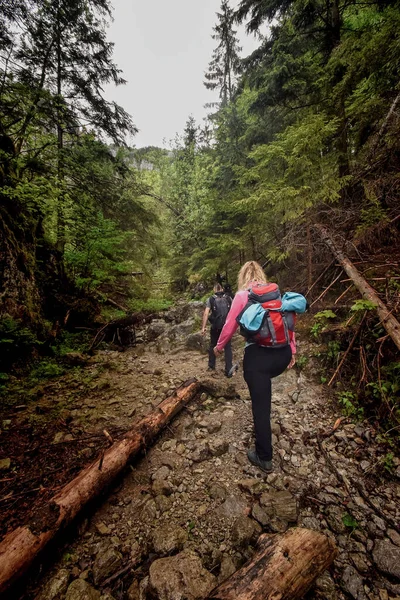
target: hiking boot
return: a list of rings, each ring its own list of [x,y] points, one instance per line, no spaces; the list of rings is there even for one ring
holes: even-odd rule
[[[208,366],[207,371],[215,371],[216,370],[215,367],[212,367]]]
[[[271,473],[273,470],[273,465],[272,461],[261,460],[257,454],[255,449],[250,449],[247,453],[248,458],[251,463],[255,466],[259,468],[266,473]]]

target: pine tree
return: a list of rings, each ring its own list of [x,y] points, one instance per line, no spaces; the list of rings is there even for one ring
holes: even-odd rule
[[[34,90],[32,101],[25,115],[18,133],[17,151],[22,150],[28,130],[36,116],[38,104],[47,114],[50,127],[54,126],[57,133],[58,229],[58,248],[62,254],[66,243],[65,234],[64,200],[65,196],[65,174],[64,167],[66,134],[70,145],[73,138],[78,136],[82,128],[92,130],[99,134],[106,134],[116,143],[121,143],[126,133],[136,131],[130,118],[118,104],[107,102],[103,96],[103,85],[112,82],[118,85],[124,82],[117,67],[112,60],[112,44],[105,39],[104,19],[111,15],[108,0],[58,0],[51,2],[40,0],[21,36],[21,43],[16,55],[17,60],[23,62],[24,68],[18,73],[20,80]]]
[[[218,89],[221,105],[226,106],[233,96],[235,85],[235,78],[240,69],[240,61],[239,54],[241,50],[236,35],[237,32],[233,29],[234,15],[233,10],[230,8],[228,0],[222,0],[220,11],[222,12],[217,13],[218,21],[217,25],[213,29],[214,33],[211,37],[219,43],[213,52],[212,59],[209,64],[208,71],[205,75],[205,79],[204,84],[207,89],[213,90]]]

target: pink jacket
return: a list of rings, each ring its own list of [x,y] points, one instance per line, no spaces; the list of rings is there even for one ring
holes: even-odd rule
[[[231,307],[217,343],[216,347],[220,352],[224,347],[230,341],[238,327],[238,323],[236,322],[236,318],[246,305],[248,298],[248,290],[243,290],[237,292],[233,300]],[[292,353],[296,354],[296,348],[295,335],[293,335],[293,339],[290,345],[291,345]]]

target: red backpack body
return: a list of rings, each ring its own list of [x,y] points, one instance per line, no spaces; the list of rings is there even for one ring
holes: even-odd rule
[[[274,283],[254,285],[249,291],[248,302],[236,319],[240,326],[241,333],[248,341],[252,341],[260,345],[270,347],[281,347],[289,345],[293,338],[295,319],[295,313],[282,311],[282,303],[281,294],[278,285]]]

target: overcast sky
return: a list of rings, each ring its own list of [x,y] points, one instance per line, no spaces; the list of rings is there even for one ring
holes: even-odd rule
[[[190,114],[200,123],[207,112],[203,105],[216,99],[215,94],[204,87],[203,80],[216,43],[211,37],[213,27],[217,21],[216,12],[220,9],[221,0],[111,0],[114,7],[114,20],[108,31],[108,39],[114,43],[114,59],[127,81],[127,85],[116,87],[106,87],[106,99],[115,101],[131,114],[139,132],[130,142],[138,147],[151,145],[167,146],[176,133],[181,133]],[[243,55],[249,54],[257,45],[256,41],[239,30],[240,44],[243,48]],[[239,0],[232,0],[233,7]]]

